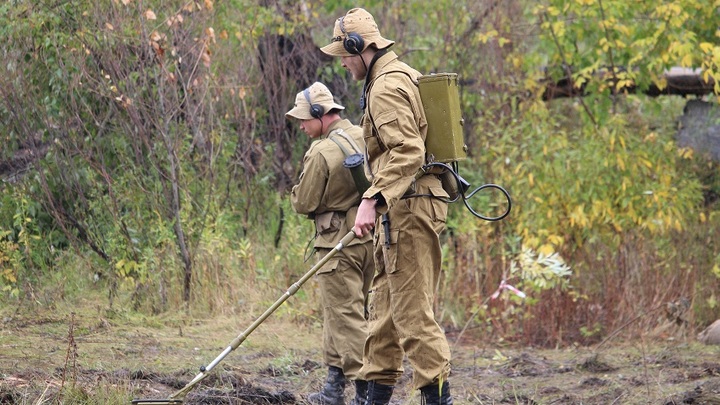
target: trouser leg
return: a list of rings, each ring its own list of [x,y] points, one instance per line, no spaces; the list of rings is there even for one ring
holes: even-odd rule
[[[370,330],[365,346],[363,372],[364,378],[386,385],[395,385],[402,374],[402,357],[406,354],[414,370],[413,386],[417,388],[447,380],[450,370],[450,350],[443,331],[435,320],[433,309],[434,290],[440,273],[442,257],[438,235],[443,230],[446,205],[434,207],[432,199],[418,198],[415,203],[399,202],[389,215],[392,220],[390,246],[385,245],[385,231],[381,229],[375,236],[375,258],[378,272],[374,282],[370,308]]]
[[[374,270],[371,242],[347,247],[318,271],[316,278],[319,284],[323,309],[323,346],[325,363],[343,370],[346,378],[353,380],[360,378],[359,372],[362,365],[363,350],[367,333],[367,321],[365,317],[365,304],[372,274]],[[318,251],[320,257],[328,253],[323,249]]]

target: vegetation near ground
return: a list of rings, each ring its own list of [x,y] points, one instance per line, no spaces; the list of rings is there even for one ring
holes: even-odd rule
[[[310,141],[285,115],[299,91],[318,80],[328,85],[350,121],[360,122],[362,82],[351,79],[338,59],[327,58],[318,48],[330,40],[334,21],[357,3],[344,0],[40,0],[0,1],[0,305],[0,404],[120,404],[139,397],[164,398],[180,389],[312,266],[313,222],[292,212],[288,196]],[[362,1],[401,59],[423,73],[457,72],[467,157],[456,162],[459,174],[471,184],[465,196],[451,205],[444,235],[442,274],[435,292],[435,314],[453,346],[452,389],[459,404],[643,404],[718,403],[718,347],[698,344],[695,335],[720,317],[720,184],[716,135],[720,90],[719,1],[636,2],[623,0]],[[319,347],[321,316],[315,284],[308,282],[186,398],[188,403],[300,403],[319,386],[325,374]],[[501,194],[478,187],[492,183],[507,188],[513,202],[511,214],[500,222],[482,221],[477,214],[496,216],[507,207]],[[418,404],[418,393],[409,389],[411,365],[394,398],[395,403]]]

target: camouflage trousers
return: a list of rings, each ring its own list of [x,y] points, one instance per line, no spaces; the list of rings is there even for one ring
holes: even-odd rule
[[[327,365],[340,368],[348,379],[356,380],[362,364],[362,353],[367,334],[366,301],[374,273],[374,265],[372,253],[372,244],[369,239],[367,243],[347,246],[327,262],[316,274],[316,279],[320,288],[323,311],[323,345],[324,359]],[[332,249],[318,248],[317,257],[323,258]]]
[[[401,199],[388,213],[390,223],[389,244],[380,218],[376,224],[374,241],[376,272],[369,298],[369,334],[365,343],[362,373],[365,379],[385,385],[395,385],[403,373],[402,358],[407,357],[414,370],[413,385],[416,389],[441,381],[446,381],[450,371],[450,349],[443,331],[434,318],[433,306],[434,292],[440,274],[442,257],[439,235],[444,230],[447,213],[447,203],[428,197]],[[424,182],[418,181],[416,194],[432,194],[442,198],[448,196],[437,181]],[[438,179],[434,176],[424,176],[421,180],[428,178]]]

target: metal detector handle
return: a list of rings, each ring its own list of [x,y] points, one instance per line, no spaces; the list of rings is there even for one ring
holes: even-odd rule
[[[211,370],[225,358],[228,354],[234,350],[261,324],[283,303],[291,296],[297,292],[304,283],[308,280],[328,261],[351,242],[355,239],[356,235],[353,229],[344,236],[338,244],[295,283],[289,287],[287,291],[243,332],[235,338],[227,348],[209,364],[200,368],[200,373],[193,378],[187,385],[169,398],[176,398],[183,397],[199,382],[204,379]]]
[[[289,287],[287,291],[251,325],[240,335],[231,342],[230,348],[234,351],[247,337],[258,326],[284,302],[291,296],[295,294],[305,282],[311,278],[322,266],[353,240],[356,236],[353,229],[347,234],[346,234],[336,246],[318,262],[304,275],[295,283]]]

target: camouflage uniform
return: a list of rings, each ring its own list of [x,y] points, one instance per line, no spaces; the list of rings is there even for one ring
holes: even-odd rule
[[[302,173],[298,184],[292,188],[291,202],[295,211],[314,218],[317,232],[315,243],[318,259],[324,257],[351,230],[360,198],[354,184],[349,170],[342,165],[345,158],[344,152],[330,137],[340,142],[349,151],[352,147],[343,135],[350,136],[361,149],[364,145],[361,129],[343,118],[330,125],[324,137],[313,142],[304,157]],[[367,323],[365,317],[365,303],[374,272],[371,242],[372,238],[368,235],[360,239],[356,238],[323,266],[315,275],[320,287],[323,309],[323,341],[324,359],[328,365],[342,369],[346,377],[352,380],[358,379],[362,361],[362,352],[367,332]]]
[[[429,174],[417,177],[426,161],[425,141],[428,125],[417,85],[420,73],[398,60],[397,55],[388,49],[395,43],[381,35],[373,17],[366,9],[354,8],[335,21],[330,43],[320,49],[326,54],[341,58],[342,65],[357,80],[365,79],[361,103],[364,113],[362,124],[370,168],[371,186],[363,195],[353,228],[357,235],[364,235],[374,228],[374,252],[377,271],[369,298],[370,331],[365,344],[362,373],[368,381],[366,396],[355,396],[353,404],[370,405],[387,405],[403,372],[402,360],[406,355],[414,370],[414,387],[420,389],[423,403],[430,405],[453,405],[453,400],[447,381],[450,371],[450,350],[443,331],[434,318],[433,308],[434,292],[441,269],[442,256],[439,236],[445,227],[448,197],[437,175]]]
[[[430,197],[402,198],[406,194],[427,194],[448,199],[437,175],[426,175],[415,181],[415,176],[425,162],[425,140],[427,124],[416,81],[421,74],[399,60],[394,52],[389,51],[377,59],[367,80],[367,108],[362,123],[372,176],[372,185],[362,197],[367,198],[381,194],[387,205],[376,206],[379,212],[388,215],[390,223],[389,243],[380,218],[376,221],[374,243],[377,275],[374,280],[370,300],[370,333],[365,344],[363,373],[367,379],[386,385],[395,385],[403,372],[402,363],[404,353],[414,368],[414,387],[418,388],[447,380],[450,369],[450,350],[443,331],[434,318],[433,307],[434,292],[441,268],[442,256],[439,235],[444,230],[447,213],[447,203]]]

